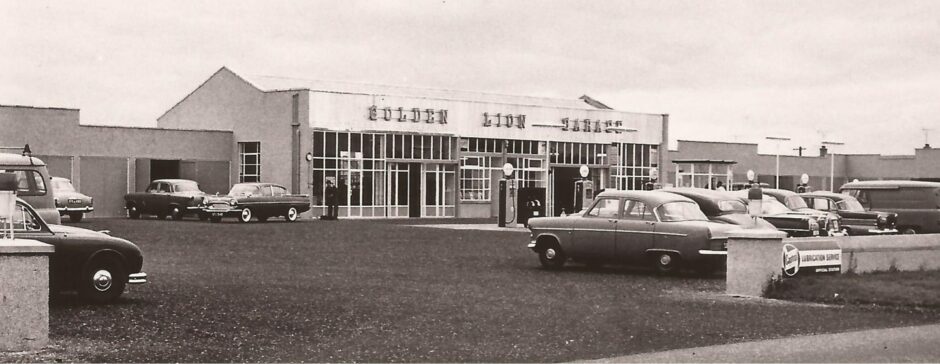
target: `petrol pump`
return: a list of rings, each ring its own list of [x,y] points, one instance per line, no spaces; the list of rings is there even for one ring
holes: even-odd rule
[[[575,182],[575,188],[573,208],[573,213],[576,213],[580,211],[594,199],[594,190],[593,181],[586,179],[589,173],[589,169],[586,165],[582,165],[579,171],[582,179]]]
[[[517,194],[516,181],[511,178],[515,168],[509,162],[503,165],[503,179],[499,179],[498,218],[498,227],[516,227],[517,223]]]

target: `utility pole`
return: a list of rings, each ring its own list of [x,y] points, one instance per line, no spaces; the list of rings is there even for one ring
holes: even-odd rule
[[[802,152],[807,149],[801,146],[798,147],[793,149],[794,151],[798,151],[798,156],[802,157]]]
[[[931,147],[929,143],[929,138],[928,140],[929,135],[929,131],[931,131],[934,129],[930,128],[923,128],[921,129],[924,133],[924,136],[925,140],[924,149],[930,149]]]

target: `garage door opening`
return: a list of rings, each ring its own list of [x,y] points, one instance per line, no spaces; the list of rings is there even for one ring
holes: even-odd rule
[[[150,180],[163,179],[174,179],[181,178],[180,170],[181,160],[150,160]]]

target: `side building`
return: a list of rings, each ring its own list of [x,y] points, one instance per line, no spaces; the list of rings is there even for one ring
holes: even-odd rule
[[[548,213],[555,215],[573,210],[574,182],[580,178],[579,168],[587,165],[596,188],[640,189],[649,178],[650,171],[663,164],[668,115],[616,111],[586,96],[570,100],[489,94],[483,93],[358,84],[269,77],[243,77],[223,67],[158,119],[159,128],[230,132],[235,147],[230,178],[234,182],[262,181],[283,184],[296,193],[310,193],[315,215],[324,213],[324,189],[328,180],[338,186],[341,217],[489,217],[497,215],[497,188],[504,164],[509,163],[516,169],[511,177],[519,188],[542,189]]]

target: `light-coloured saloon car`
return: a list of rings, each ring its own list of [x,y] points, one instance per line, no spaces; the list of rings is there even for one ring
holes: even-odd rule
[[[538,254],[541,263],[545,268],[556,269],[561,267],[569,260],[593,264],[653,265],[661,272],[674,272],[683,267],[693,268],[702,272],[709,272],[724,266],[727,252],[726,247],[728,232],[742,228],[738,226],[709,221],[693,200],[676,194],[656,191],[604,191],[596,197],[591,206],[582,213],[561,217],[538,218],[530,220],[531,240],[528,247]]]

